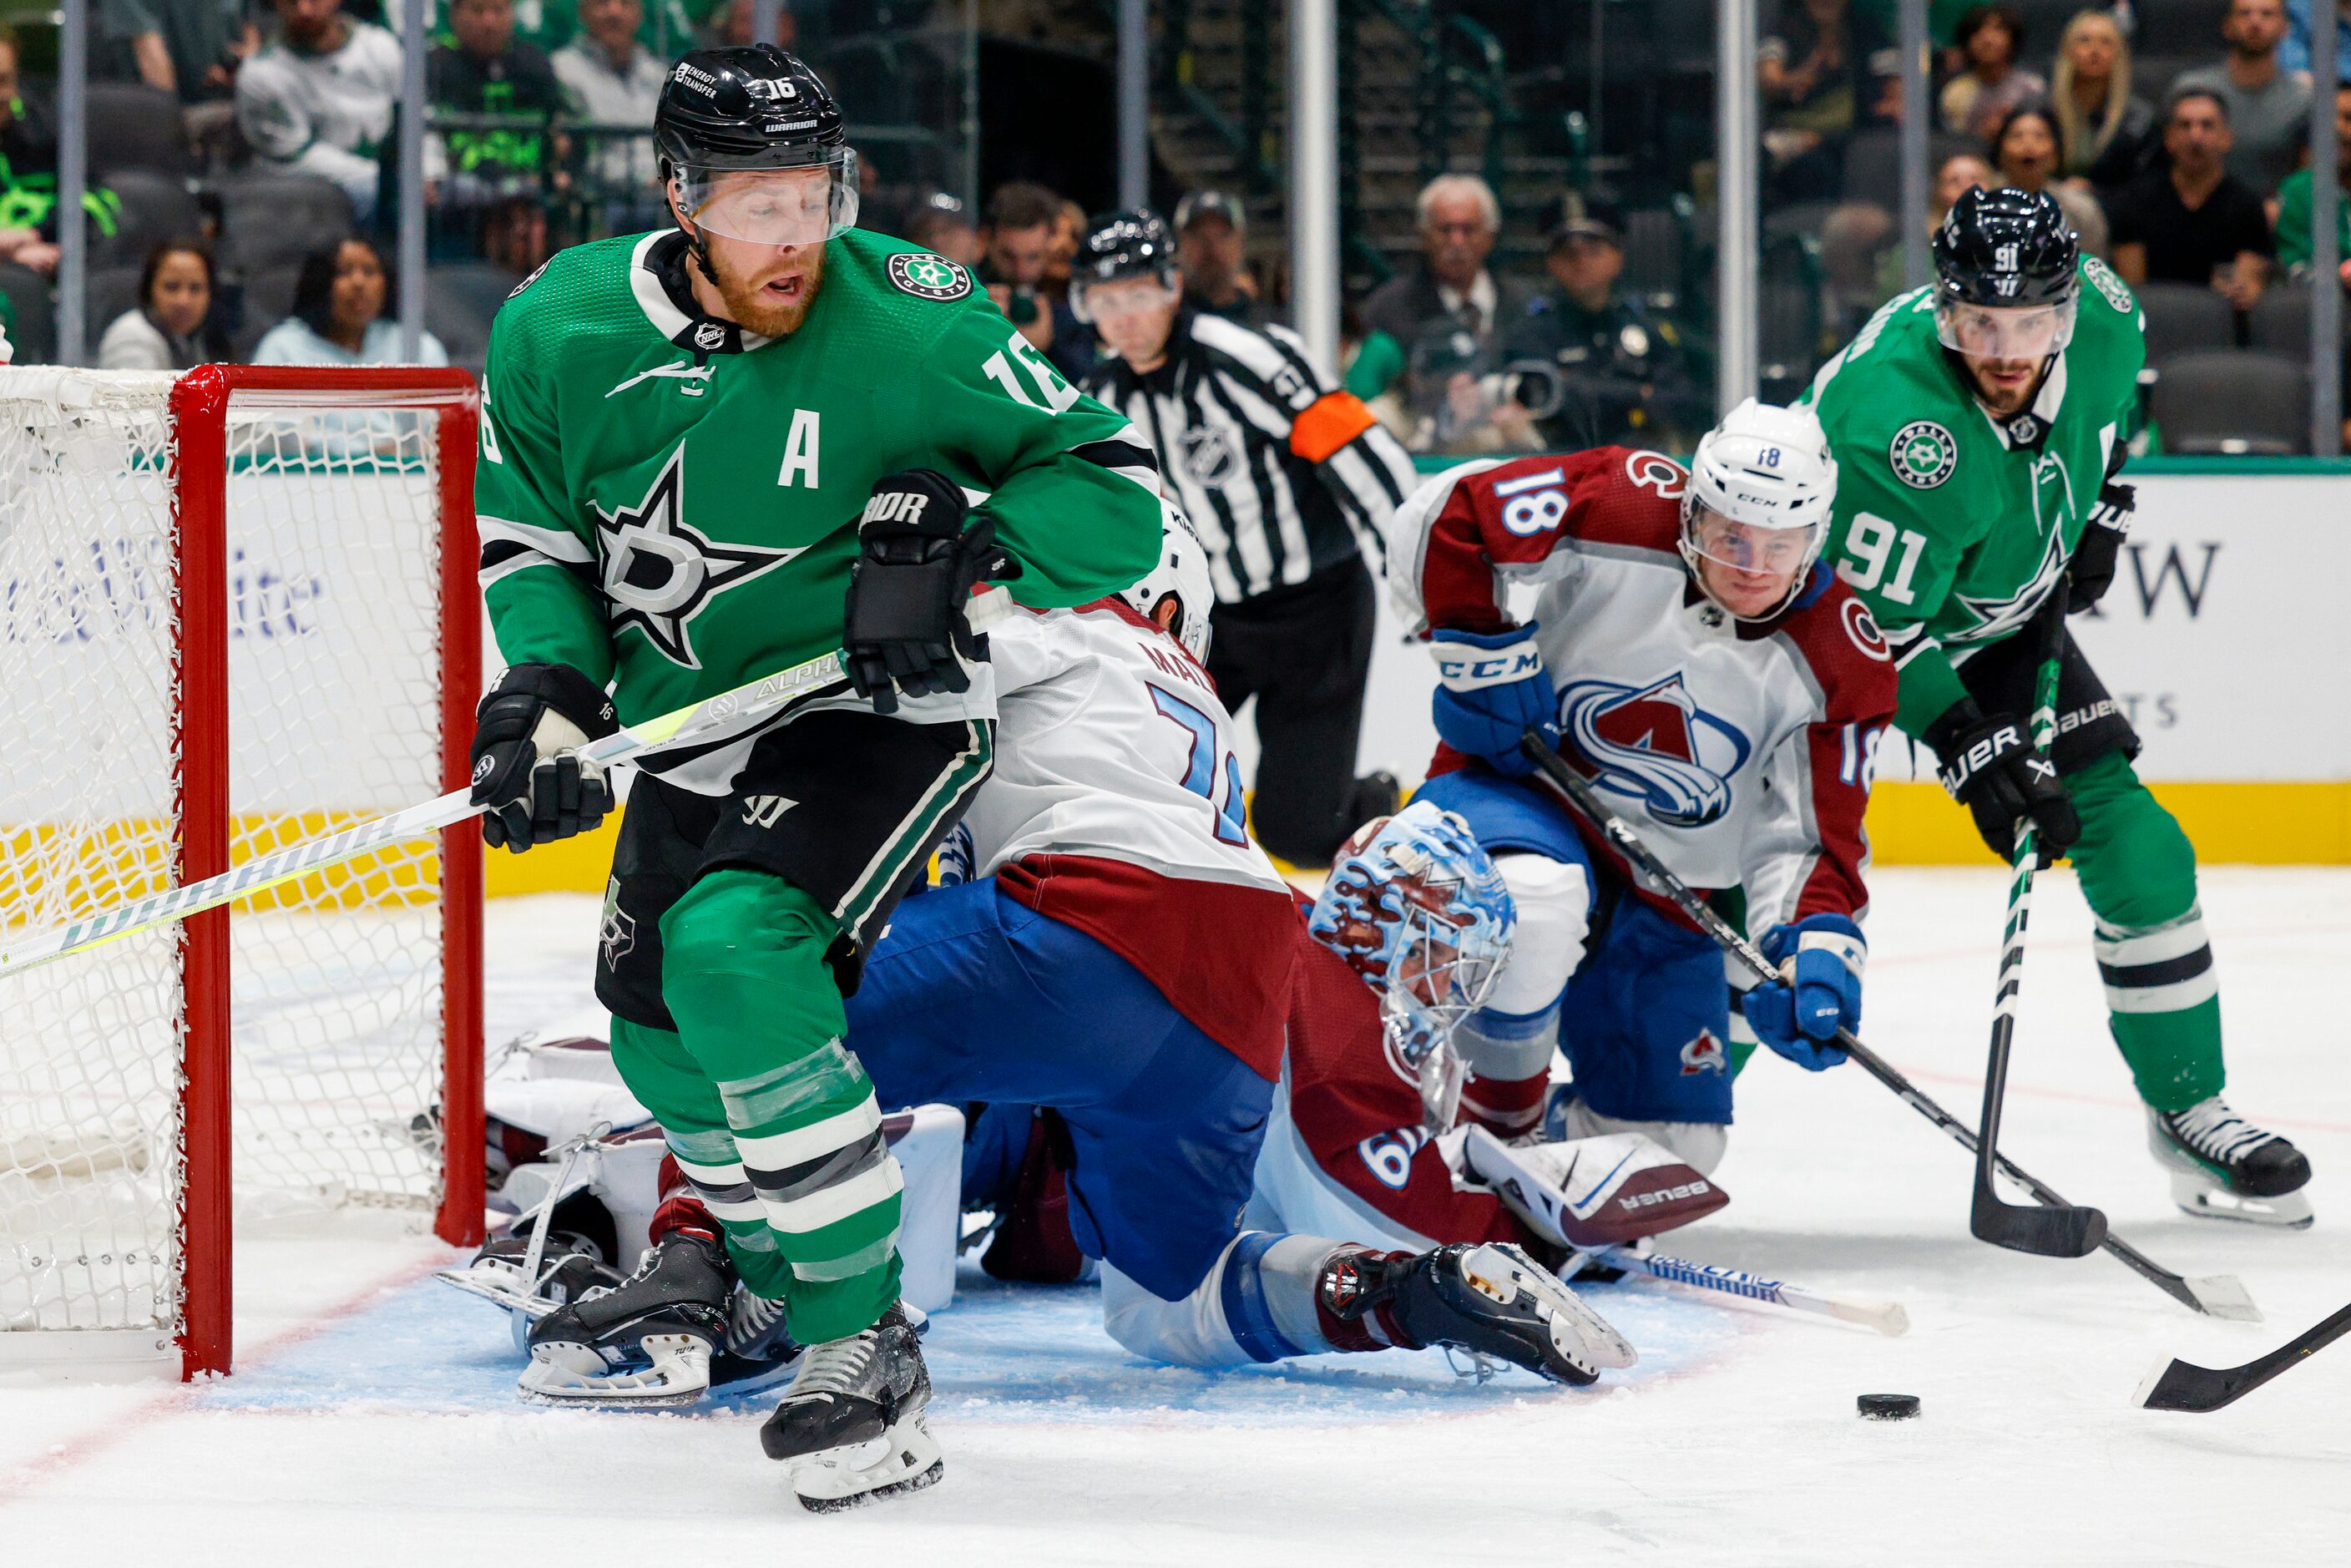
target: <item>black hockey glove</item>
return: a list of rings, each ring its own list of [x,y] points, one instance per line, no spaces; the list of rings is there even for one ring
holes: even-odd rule
[[[2126,541],[2135,505],[2135,487],[2109,480],[2102,486],[2097,502],[2072,557],[2068,573],[2069,588],[2068,614],[2086,612],[2110,587],[2117,568],[2120,549]]]
[[[956,656],[980,662],[987,657],[987,639],[972,631],[966,615],[973,587],[983,580],[1017,578],[1019,566],[995,545],[993,521],[984,516],[967,529],[967,508],[961,487],[935,470],[914,469],[888,476],[876,484],[859,524],[860,552],[852,567],[845,613],[843,669],[854,690],[883,716],[896,712],[899,694],[913,697],[969,690],[969,677]]]
[[[605,693],[579,670],[558,664],[522,664],[510,667],[479,706],[473,756],[471,800],[489,808],[481,820],[485,841],[493,847],[504,845],[515,852],[595,829],[612,808],[612,795],[603,769],[569,753],[618,729],[616,708]]]
[[[1953,705],[1922,737],[1941,762],[1939,777],[1949,794],[1970,809],[1980,835],[1997,856],[2012,859],[2015,821],[2029,816],[2037,827],[2043,864],[2053,864],[2080,836],[2079,815],[2053,763],[2032,749],[2019,723],[2003,717],[1987,719],[1970,697]]]

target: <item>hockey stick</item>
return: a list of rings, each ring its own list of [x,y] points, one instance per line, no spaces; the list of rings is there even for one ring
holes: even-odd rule
[[[2033,1255],[2080,1259],[2097,1249],[2108,1232],[2105,1216],[2095,1207],[2010,1205],[1997,1192],[1994,1177],[2005,1084],[2011,1052],[2032,886],[2040,858],[2039,826],[2029,814],[2019,816],[2012,828],[2011,870],[1986,1072],[1970,1218],[1970,1232],[1980,1240]],[[2054,768],[2049,758],[2055,734],[2057,689],[2065,636],[2066,583],[2061,576],[2042,612],[2047,619],[2029,728],[2033,754],[2027,765]]]
[[[1723,1293],[1864,1326],[1892,1338],[1907,1333],[1907,1312],[1900,1303],[1855,1300],[1828,1294],[1740,1270],[1621,1246],[1598,1248],[1583,1254],[1605,1265],[1642,1274],[1663,1282]]]
[[[2135,1392],[2134,1403],[2146,1408],[2205,1414],[2226,1406],[2351,1332],[2351,1306],[2346,1306],[2283,1346],[2243,1365],[2224,1369],[2210,1369],[2176,1359],[2158,1364]]]
[[[482,810],[463,789],[249,861],[220,875],[122,904],[0,946],[0,976],[5,976],[225,904],[375,850],[414,840],[477,815]],[[811,692],[843,679],[840,653],[835,651],[619,731],[577,749],[581,760],[607,767],[707,737],[723,728],[770,715]],[[976,598],[967,615],[972,631],[981,632],[1011,613],[1009,593],[996,588]]]
[[[1520,747],[1539,770],[1537,775],[1562,802],[1593,827],[1693,922],[1760,979],[1776,982],[1781,977],[1760,950],[1658,859],[1630,825],[1618,817],[1543,741],[1539,732],[1528,731]],[[2160,1267],[2119,1239],[2108,1234],[2100,1246],[2193,1312],[2227,1319],[2259,1322],[2262,1316],[2240,1281],[2230,1275],[2186,1278]],[[1836,1042],[1865,1071],[1972,1154],[1979,1148],[1976,1134],[1846,1030],[1840,1030]],[[2038,1202],[2054,1207],[2071,1207],[2056,1193],[2003,1155],[1994,1156],[2001,1173],[2028,1190]]]

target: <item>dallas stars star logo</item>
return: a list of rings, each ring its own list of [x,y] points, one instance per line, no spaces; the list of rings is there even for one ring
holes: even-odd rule
[[[602,549],[604,591],[611,604],[611,625],[615,635],[631,625],[639,629],[664,656],[686,668],[701,668],[690,641],[691,622],[719,594],[789,560],[808,548],[771,549],[718,542],[682,521],[678,512],[683,485],[683,445],[681,442],[638,506],[610,513],[595,505]]]
[[[1973,643],[1993,640],[2023,626],[2053,591],[2066,564],[2061,534],[2053,531],[2032,577],[2010,595],[1997,598],[1954,595],[1960,608],[1977,622],[1943,639],[1947,642]]]

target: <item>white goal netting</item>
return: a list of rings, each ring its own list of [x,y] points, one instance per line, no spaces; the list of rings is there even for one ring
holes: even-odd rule
[[[220,740],[183,721],[199,672],[180,667],[184,632],[201,617],[225,618],[232,862],[439,793],[443,691],[440,493],[434,414],[350,408],[348,388],[308,408],[228,406],[225,473],[205,474],[170,416],[170,375],[0,371],[0,936],[78,918],[177,881],[182,766],[200,767]],[[234,1193],[239,1214],[360,1203],[430,1210],[439,1196],[444,977],[440,855],[423,841],[266,893],[230,912]],[[172,1331],[183,1285],[183,1051],[190,1042],[178,928],[169,926],[0,980],[0,1354],[17,1330]],[[225,602],[174,602],[183,492],[225,483]]]

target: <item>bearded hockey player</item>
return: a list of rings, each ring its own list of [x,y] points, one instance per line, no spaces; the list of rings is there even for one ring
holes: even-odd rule
[[[928,1381],[898,1298],[899,1177],[866,1074],[847,1045],[841,998],[897,900],[990,768],[995,685],[965,611],[976,588],[1013,578],[1036,605],[1088,603],[1134,581],[1155,559],[1160,525],[1152,459],[1123,421],[1064,384],[953,263],[856,230],[856,161],[830,94],[800,61],[762,46],[687,54],[665,82],[654,127],[675,228],[567,249],[516,293],[493,329],[477,489],[486,598],[509,668],[484,704],[473,755],[486,836],[518,851],[592,827],[610,807],[607,782],[567,753],[589,738],[842,647],[848,678],[736,735],[654,758],[639,776],[614,861],[597,977],[619,1068],[685,1167],[728,1194],[725,1260],[810,1349],[761,1438],[811,1509],[929,1483],[941,1462],[920,1417]],[[642,1280],[709,1314],[726,1312],[726,1273],[666,1240],[646,1256]],[[589,1344],[546,1392],[560,1397],[598,1364]],[[550,1335],[584,1331],[576,1318],[538,1325]]]
[[[2298,1227],[2310,1223],[2308,1160],[2286,1140],[2244,1122],[2226,1104],[2218,984],[2198,904],[2193,850],[2181,829],[2132,770],[2140,740],[2069,634],[2064,643],[2053,779],[2035,768],[2026,738],[2042,640],[2032,629],[2062,577],[2074,612],[2095,604],[2112,581],[2129,520],[2132,490],[2113,481],[2125,458],[2144,350],[2142,314],[2128,289],[2101,260],[2085,256],[2055,203],[2043,193],[1974,189],[1956,202],[1935,236],[1936,283],[1890,301],[1821,372],[1808,396],[1827,432],[1840,471],[1832,551],[1839,573],[1877,613],[1901,673],[1896,722],[1942,759],[1941,778],[1995,854],[2007,858],[2016,820],[2030,815],[2053,856],[2069,852],[2096,923],[2095,946],[2115,1037],[2147,1108],[2150,1145],[2187,1213]]]
[[[1729,995],[1721,953],[1664,899],[1636,890],[1613,851],[1531,781],[1520,738],[1536,730],[1604,793],[1677,873],[1699,890],[1744,889],[1746,921],[1788,978],[1746,993],[1745,1021],[1775,1052],[1815,1071],[1844,1060],[1831,1040],[1860,1019],[1866,849],[1862,828],[1877,741],[1895,703],[1889,651],[1866,610],[1819,561],[1839,474],[1812,415],[1746,402],[1701,440],[1689,472],[1656,454],[1606,447],[1568,457],[1467,465],[1430,479],[1398,512],[1388,579],[1407,622],[1426,636],[1439,669],[1434,716],[1442,743],[1418,797],[1459,814],[1495,862],[1518,909],[1519,936],[1491,996],[1456,1035],[1470,1075],[1464,1101],[1495,1126],[1524,1132],[1541,1118],[1553,1046],[1565,1049],[1575,1083],[1556,1130],[1565,1137],[1641,1131],[1705,1174],[1721,1158],[1731,1113]],[[1515,622],[1506,595],[1518,583],[1537,588],[1534,619]]]

